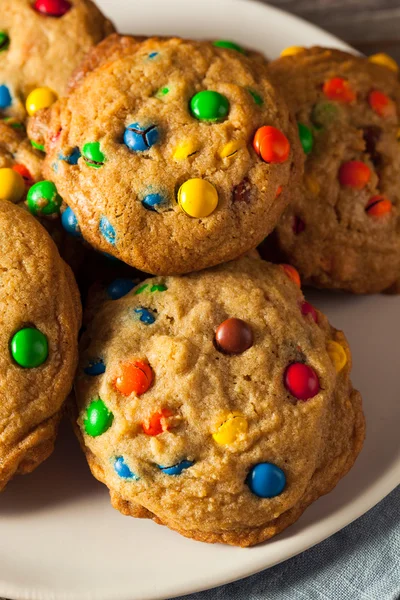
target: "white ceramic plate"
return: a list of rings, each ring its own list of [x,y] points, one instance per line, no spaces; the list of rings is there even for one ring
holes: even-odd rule
[[[347,332],[354,354],[353,382],[363,393],[368,429],[367,443],[355,467],[330,495],[317,501],[293,527],[266,544],[246,550],[191,541],[153,523],[124,517],[111,508],[106,489],[91,477],[83,457],[67,424],[61,435],[54,455],[31,476],[15,479],[0,499],[0,596],[24,600],[151,600],[168,598],[212,587],[249,575],[283,561],[321,541],[363,514],[400,483],[400,407],[398,386],[400,323],[400,297],[358,297],[313,293],[311,300],[328,314],[333,324]],[[202,0],[197,3],[183,0],[98,0],[122,32],[145,34],[177,34],[182,36],[215,39],[231,39],[258,49],[274,58],[285,46],[318,44],[346,48],[344,44],[330,35],[294,17],[267,6],[247,1],[229,0]]]

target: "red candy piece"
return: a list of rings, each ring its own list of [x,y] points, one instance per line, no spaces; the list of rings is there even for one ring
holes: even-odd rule
[[[169,424],[167,418],[172,416],[172,412],[167,409],[163,409],[161,412],[152,414],[150,418],[147,422],[142,422],[142,427],[145,434],[151,436],[156,436],[164,432],[169,430]]]
[[[339,171],[339,181],[342,186],[346,186],[353,187],[357,189],[361,189],[365,187],[368,183],[371,177],[371,169],[364,163],[360,161],[348,161],[350,162],[343,163]]]
[[[310,315],[316,324],[318,321],[318,317],[316,309],[309,303],[307,301],[303,301],[300,306],[302,315],[305,316]]]
[[[290,144],[286,136],[279,130],[271,126],[263,126],[256,131],[253,141],[253,147],[257,154],[267,163],[283,163],[288,159],[290,152]]]
[[[45,15],[53,17],[61,17],[67,13],[72,7],[71,3],[67,0],[36,0],[33,5],[33,8],[37,11]]]
[[[29,171],[24,165],[20,164],[16,164],[11,168],[15,171],[20,174],[23,178],[25,182],[27,188],[29,188],[33,185],[34,181]]]
[[[323,91],[326,96],[331,100],[345,103],[349,103],[353,102],[356,98],[356,93],[352,89],[348,81],[342,78],[336,77],[326,81],[323,86]]]
[[[301,280],[300,276],[298,272],[292,265],[286,264],[281,264],[280,266],[284,271],[287,276],[299,287],[301,287]]]
[[[368,99],[371,108],[380,116],[384,118],[387,118],[396,116],[396,108],[395,104],[392,99],[382,92],[374,90],[370,92]]]
[[[281,184],[277,189],[276,194],[276,198],[278,198],[281,194],[283,190],[283,186]]]
[[[379,217],[384,215],[390,213],[392,209],[392,204],[389,199],[382,195],[378,195],[373,197],[369,200],[365,209],[368,215]]]
[[[286,370],[284,378],[285,387],[290,393],[292,395],[299,400],[307,400],[317,395],[320,389],[319,380],[317,375],[311,367],[305,364],[296,362],[298,363],[292,363]]]
[[[143,361],[138,360],[120,365],[120,374],[114,381],[114,386],[123,396],[128,396],[135,392],[139,396],[147,391],[151,385],[153,380],[153,373],[151,367]]]

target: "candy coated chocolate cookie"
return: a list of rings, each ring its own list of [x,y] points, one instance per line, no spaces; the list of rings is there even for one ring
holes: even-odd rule
[[[285,104],[266,77],[266,61],[258,54],[229,47],[174,38],[142,40],[114,35],[107,39],[90,53],[71,81],[69,95],[33,118],[29,133],[37,143],[44,143],[47,151],[44,167],[45,177],[55,183],[60,194],[73,211],[83,237],[95,247],[143,271],[159,274],[190,272],[235,258],[256,245],[274,227],[301,175],[303,158],[294,123],[290,119]],[[73,154],[78,157],[75,163],[65,159]]]
[[[400,110],[400,86],[394,66],[381,56],[372,60],[330,49],[312,48],[279,59],[269,64],[269,75],[285,97],[298,123],[299,136],[306,161],[303,181],[275,231],[272,255],[283,261],[291,263],[299,270],[303,283],[322,288],[341,289],[356,293],[375,293],[388,289],[399,279],[400,269],[400,144],[399,140]]]
[[[310,503],[331,490],[352,465],[363,443],[365,426],[359,393],[353,389],[350,379],[351,355],[345,336],[330,325],[325,316],[310,305],[305,306],[300,288],[286,270],[248,255],[238,260],[185,276],[165,276],[145,280],[134,287],[120,280],[108,286],[106,301],[91,308],[81,346],[80,364],[76,378],[77,430],[93,474],[110,488],[112,504],[124,514],[152,519],[197,540],[247,546],[265,541],[295,521]]]
[[[43,227],[26,211],[10,202],[0,200],[0,406],[0,491],[15,474],[29,473],[52,452],[64,401],[71,389],[78,356],[77,341],[81,318],[81,309],[78,289],[69,268],[61,259],[55,245]]]

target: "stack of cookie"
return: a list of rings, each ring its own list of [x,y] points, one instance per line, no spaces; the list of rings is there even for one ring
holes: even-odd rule
[[[396,65],[382,54],[369,60],[332,50],[291,48],[269,65],[263,56],[224,40],[211,42],[109,35],[112,27],[87,0],[51,0],[1,2],[10,10],[1,35],[6,39],[0,61],[0,110],[8,122],[0,128],[0,234],[0,309],[4,315],[0,367],[4,382],[0,446],[0,480],[4,486],[14,473],[30,471],[51,451],[60,409],[72,383],[80,316],[74,279],[34,215],[52,231],[64,229],[75,240],[73,268],[85,292],[84,333],[81,340],[74,398],[70,403],[77,434],[94,476],[108,485],[113,505],[126,515],[150,518],[196,540],[246,546],[265,541],[295,521],[309,504],[332,489],[353,464],[363,444],[365,428],[360,396],[350,382],[351,353],[343,333],[333,328],[324,315],[305,300],[299,283],[360,293],[396,290],[400,272],[398,135],[400,94]],[[50,45],[25,80],[12,61],[23,54],[24,42],[12,30],[23,11],[49,42],[46,26],[62,37],[63,27],[75,26],[71,44],[82,34],[82,46],[60,50],[68,59],[56,74],[51,68],[57,48]],[[58,236],[60,253],[70,262],[69,242]],[[22,125],[24,103],[29,115],[27,142]],[[30,288],[21,284],[28,274]]]

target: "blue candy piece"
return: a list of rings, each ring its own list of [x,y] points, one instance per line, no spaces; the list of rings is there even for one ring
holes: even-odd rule
[[[194,461],[184,460],[179,463],[175,465],[168,467],[163,467],[159,465],[158,466],[159,469],[164,473],[171,476],[178,475],[182,473],[182,471],[190,467],[194,464]]]
[[[252,492],[259,497],[264,498],[272,498],[281,494],[285,487],[286,483],[286,477],[284,472],[276,464],[264,462],[266,463],[260,463],[254,466],[249,473],[246,482]]]
[[[156,320],[154,316],[150,311],[145,308],[141,307],[134,309],[134,312],[139,315],[139,320],[147,325],[149,325],[155,322],[155,320]]]
[[[111,224],[107,217],[103,216],[102,216],[100,220],[99,228],[100,232],[106,240],[106,241],[112,245],[116,245],[116,233],[114,228]]]
[[[84,368],[84,372],[86,375],[93,376],[98,376],[105,373],[106,369],[106,365],[104,363],[103,359],[99,358],[97,358],[89,361],[88,365]]]
[[[66,162],[71,165],[77,165],[78,163],[79,158],[81,157],[81,153],[78,147],[75,147],[69,155],[63,155],[61,152],[58,156],[59,160],[65,161]]]
[[[132,472],[129,467],[126,463],[123,457],[124,456],[120,456],[115,459],[114,466],[115,471],[119,476],[120,477],[124,479],[131,479],[136,481],[140,478]]]
[[[8,87],[7,86],[3,84],[4,85],[0,85],[0,109],[5,109],[11,106],[12,104],[12,97]]]
[[[61,218],[61,222],[63,227],[67,233],[74,237],[82,237],[81,231],[79,225],[77,218],[75,214],[70,207],[66,207],[68,208],[62,213]]]
[[[142,203],[143,207],[147,209],[148,210],[155,211],[156,207],[161,206],[159,205],[165,204],[165,199],[161,194],[155,193],[151,193],[153,194],[149,194],[143,199]]]
[[[157,52],[153,52],[149,54],[148,57],[148,58],[152,59],[156,57],[159,53]]]
[[[137,122],[127,127],[124,134],[124,143],[131,151],[138,152],[142,152],[147,150],[157,143],[159,139],[159,132],[157,126],[153,125],[146,127],[141,126]]]
[[[111,300],[116,300],[121,298],[126,295],[134,288],[136,284],[133,280],[125,278],[116,278],[107,288],[107,293]]]

